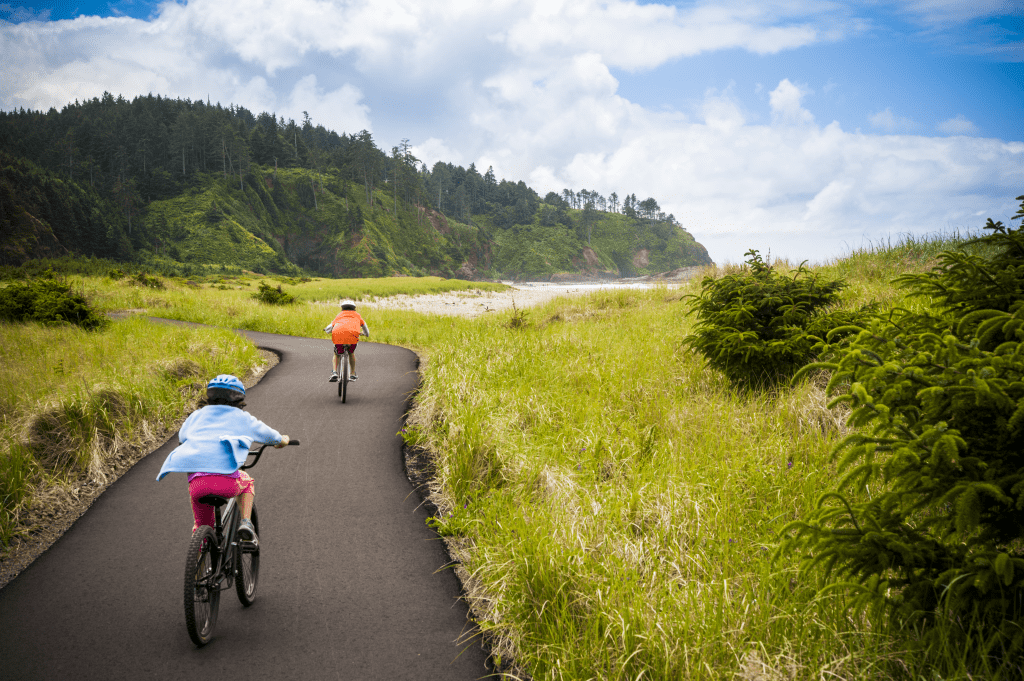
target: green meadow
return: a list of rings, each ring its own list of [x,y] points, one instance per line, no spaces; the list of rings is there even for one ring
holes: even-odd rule
[[[427,492],[438,511],[430,522],[452,552],[477,624],[510,679],[630,679],[950,679],[991,678],[960,650],[920,650],[913,631],[898,631],[871,613],[852,615],[848,592],[826,590],[785,554],[776,556],[780,529],[809,510],[821,493],[832,489],[837,472],[830,451],[847,432],[843,407],[828,409],[821,375],[768,393],[738,393],[680,342],[694,324],[685,296],[698,290],[696,281],[679,289],[609,290],[473,320],[388,310],[366,310],[374,340],[413,348],[423,356],[422,384],[403,435],[431,472]],[[260,360],[251,345],[225,331],[166,329],[137,318],[91,333],[26,325],[2,325],[2,364],[4,539],[20,531],[15,518],[41,480],[59,481],[59,474],[25,443],[35,418],[72,404],[95,412],[92,441],[123,437],[142,423],[174,421],[186,409],[196,378],[223,371],[244,372]],[[99,308],[317,338],[343,295],[363,299],[405,293],[480,289],[480,284],[439,280],[281,280],[282,289],[300,299],[295,305],[267,306],[251,299],[258,280],[232,276],[199,283],[165,279],[162,288],[100,277],[77,277],[76,284]],[[825,276],[849,281],[840,305],[855,308],[866,302],[913,307],[890,282],[901,274],[928,270],[939,252],[962,241],[953,236],[876,245],[814,268]],[[101,394],[115,386],[131,409],[107,425]],[[63,466],[64,476],[87,473],[98,448],[84,443],[77,461]],[[186,355],[200,366],[182,369],[179,364]]]

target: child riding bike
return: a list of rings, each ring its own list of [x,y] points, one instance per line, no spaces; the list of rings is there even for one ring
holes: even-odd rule
[[[347,347],[351,369],[350,381],[357,381],[355,358],[354,354],[360,335],[365,335],[368,339],[369,333],[366,323],[356,311],[356,303],[350,299],[343,299],[340,303],[342,310],[333,321],[324,328],[324,333],[332,333],[332,341],[335,345],[335,351],[332,361],[332,372],[329,382],[335,382],[339,380],[338,374],[341,354]]]
[[[157,480],[172,472],[188,472],[189,491],[195,521],[192,532],[204,525],[213,526],[215,521],[215,507],[198,501],[202,496],[213,495],[227,498],[238,497],[238,505],[243,518],[239,525],[239,539],[254,543],[258,541],[251,519],[254,496],[254,479],[238,468],[245,463],[252,441],[271,444],[280,449],[289,443],[289,438],[243,410],[245,390],[241,381],[236,376],[223,374],[211,380],[207,386],[207,405],[194,412],[186,419],[179,432],[179,446],[169,454],[160,471]]]

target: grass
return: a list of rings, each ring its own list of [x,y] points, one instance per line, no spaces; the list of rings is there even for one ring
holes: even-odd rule
[[[244,376],[264,362],[254,346],[230,331],[171,328],[138,318],[115,322],[105,331],[87,332],[71,326],[49,327],[32,324],[0,324],[0,542],[6,546],[14,535],[31,530],[22,521],[34,494],[49,488],[87,483],[105,485],[111,475],[133,462],[143,449],[193,406],[206,378],[223,372]]]
[[[677,292],[662,290],[600,293],[531,311],[532,322],[513,329],[497,321],[480,323],[435,352],[426,370],[409,440],[436,453],[433,495],[440,512],[436,527],[455,545],[467,573],[485,589],[487,610],[478,614],[487,628],[536,679],[634,679],[642,672],[651,678],[726,678],[758,660],[773,669],[791,669],[797,678],[817,678],[827,669],[843,678],[863,678],[886,652],[886,641],[859,634],[857,623],[844,621],[841,598],[818,599],[811,585],[798,583],[794,565],[771,565],[779,528],[805,512],[834,475],[828,452],[842,428],[842,415],[828,411],[820,384],[810,383],[774,395],[740,396],[678,343],[689,324]]]
[[[983,679],[963,651],[920,652],[911,632],[899,632],[871,614],[852,615],[843,591],[822,592],[786,555],[773,562],[780,527],[807,511],[834,484],[835,468],[829,452],[846,431],[844,411],[827,407],[820,376],[771,393],[739,394],[679,343],[694,322],[682,297],[690,290],[609,290],[471,321],[380,309],[366,315],[376,340],[412,347],[423,353],[422,385],[405,431],[408,443],[428,456],[432,473],[428,491],[438,511],[431,522],[458,561],[475,619],[511,675],[519,668],[536,679],[893,679]],[[145,308],[150,314],[316,338],[336,309],[335,297],[381,295],[385,285],[352,294],[348,283],[319,280],[284,286],[306,303],[282,308],[257,305],[244,281],[225,278],[225,290],[171,283],[160,290],[89,278],[81,284],[106,308]],[[906,304],[890,280],[934,265],[936,254],[961,240],[955,236],[875,245],[815,268],[828,278],[847,278],[842,305],[854,307],[875,299],[886,306]]]
[[[805,513],[836,478],[830,451],[846,431],[844,412],[828,409],[820,377],[767,394],[740,395],[678,343],[693,324],[678,290],[599,292],[498,319],[482,319],[434,348],[406,435],[408,442],[432,453],[431,498],[439,509],[433,523],[455,554],[477,618],[499,657],[511,658],[535,679],[842,679],[971,678],[971,658],[962,651],[919,651],[912,632],[891,631],[888,621],[849,613],[848,593],[819,591],[786,555],[773,562],[781,526]],[[851,307],[877,299],[884,307],[905,304],[890,282],[898,275],[930,268],[937,253],[957,242],[906,240],[857,252],[816,269],[851,280],[842,303]]]

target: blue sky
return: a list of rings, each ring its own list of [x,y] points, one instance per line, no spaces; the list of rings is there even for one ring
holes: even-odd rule
[[[795,260],[822,261],[893,236],[979,227],[986,217],[1007,220],[1024,188],[1024,0],[826,0],[631,2],[616,0],[452,0],[443,5],[407,0],[296,0],[152,2],[0,2],[0,51],[9,65],[0,86],[0,108],[48,108],[108,91],[129,97],[150,92],[238,104],[299,120],[307,110],[315,121],[342,133],[370,129],[385,149],[408,137],[421,160],[493,166],[500,177],[525,181],[542,193],[567,187],[654,197],[708,248],[715,261],[739,261],[750,246]]]

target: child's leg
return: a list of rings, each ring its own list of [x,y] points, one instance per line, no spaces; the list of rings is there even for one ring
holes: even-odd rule
[[[251,520],[252,509],[254,501],[254,494],[250,493],[243,493],[237,497],[237,501],[241,514],[244,519]]]
[[[350,370],[351,374],[356,375],[356,368],[355,357],[354,352],[350,351],[349,354]]]
[[[239,489],[240,493],[236,498],[239,509],[243,518],[247,520],[251,520],[252,509],[254,502],[254,480],[246,472],[242,471],[239,479]]]
[[[333,355],[332,363],[334,372],[337,373],[339,370],[340,362],[340,358],[336,351]]]

